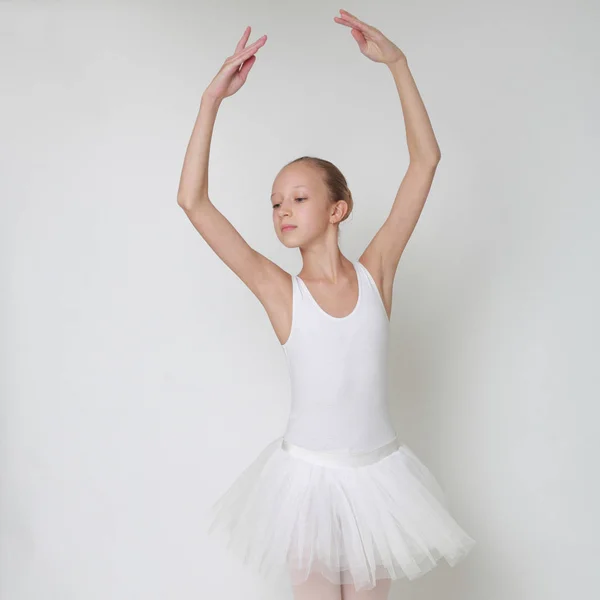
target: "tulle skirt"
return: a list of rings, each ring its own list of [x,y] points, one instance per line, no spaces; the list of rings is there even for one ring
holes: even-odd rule
[[[468,554],[475,542],[449,514],[444,492],[429,470],[406,445],[396,439],[372,452],[361,454],[313,451],[293,444],[280,436],[269,444],[211,507],[209,533],[220,531],[224,534],[227,547],[246,564],[253,565],[262,575],[283,574],[294,585],[302,583],[312,573],[318,572],[334,583],[353,583],[357,590],[374,588],[378,579],[416,578],[427,572],[443,557],[452,567]]]

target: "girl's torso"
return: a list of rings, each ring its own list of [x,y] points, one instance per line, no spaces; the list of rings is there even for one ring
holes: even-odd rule
[[[372,276],[363,264],[357,261],[353,263],[358,279],[358,298],[353,311],[343,317],[332,316],[319,305],[300,276],[292,276],[293,299],[291,331],[285,343],[281,345],[285,355],[291,382],[291,410],[284,437],[291,442],[315,450],[333,450],[360,452],[372,450],[385,444],[395,437],[388,410],[388,361],[389,319],[380,293]]]

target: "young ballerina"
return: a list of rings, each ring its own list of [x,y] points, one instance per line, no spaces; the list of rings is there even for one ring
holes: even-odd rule
[[[338,245],[338,228],[351,212],[353,201],[344,177],[331,162],[306,156],[289,163],[278,173],[272,188],[273,225],[278,239],[288,248],[299,248],[304,263],[300,275],[291,275],[251,248],[209,199],[207,174],[211,135],[220,103],[242,87],[267,36],[246,47],[251,30],[248,26],[236,48],[205,91],[185,157],[177,200],[199,233],[224,262],[252,290],[266,310],[285,355],[292,386],[291,410],[285,433],[270,443],[213,505],[210,531],[224,530],[230,548],[265,574],[277,571],[290,579],[295,600],[387,599],[392,580],[404,577],[415,579],[430,570],[442,557],[452,566],[465,557],[475,543],[450,515],[443,490],[424,464],[397,437],[388,413],[387,360],[393,282],[398,262],[423,208],[441,155],[426,112],[402,52],[378,30],[343,10],[334,21],[349,28],[362,53],[373,61],[386,64],[393,76],[401,99],[411,161],[387,219],[356,262],[343,256]]]

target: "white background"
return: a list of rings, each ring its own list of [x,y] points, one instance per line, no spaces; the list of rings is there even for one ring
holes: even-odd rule
[[[600,593],[597,471],[599,410],[598,145],[599,4],[592,2],[349,2],[121,2],[1,2],[1,43],[1,422],[0,593],[2,600],[104,600],[212,598],[290,598],[289,589],[275,589],[241,565],[205,533],[207,508],[269,441],[282,434],[290,405],[285,359],[262,305],[201,239],[175,201],[180,172],[201,95],[249,24],[252,42],[265,33],[269,36],[243,89],[221,105],[214,132],[209,171],[211,199],[252,246],[294,274],[301,268],[299,251],[283,248],[273,231],[269,196],[276,172],[288,161],[307,153],[333,161],[346,176],[356,201],[353,217],[342,227],[341,250],[354,261],[384,221],[409,161],[397,89],[387,68],[363,57],[349,31],[332,20],[342,7],[380,29],[404,51],[430,116],[443,155],[429,198],[397,271],[392,321],[392,415],[400,437],[420,456],[444,485],[457,520],[479,542],[467,560],[453,570],[444,564],[418,581],[394,583],[391,599],[560,600],[574,594],[587,599]]]

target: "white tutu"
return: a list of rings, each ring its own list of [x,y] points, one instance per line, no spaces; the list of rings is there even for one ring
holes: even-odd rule
[[[212,506],[209,532],[223,531],[227,540],[227,546],[247,564],[253,565],[264,575],[285,573],[293,585],[304,582],[311,572],[319,572],[333,582],[354,584],[357,590],[373,588],[378,579],[417,578],[430,570],[443,557],[452,567],[469,553],[475,542],[457,523],[448,512],[444,493],[432,474],[407,446],[396,441],[367,455],[342,455],[338,453],[309,451],[294,445],[279,437],[268,445]]]

